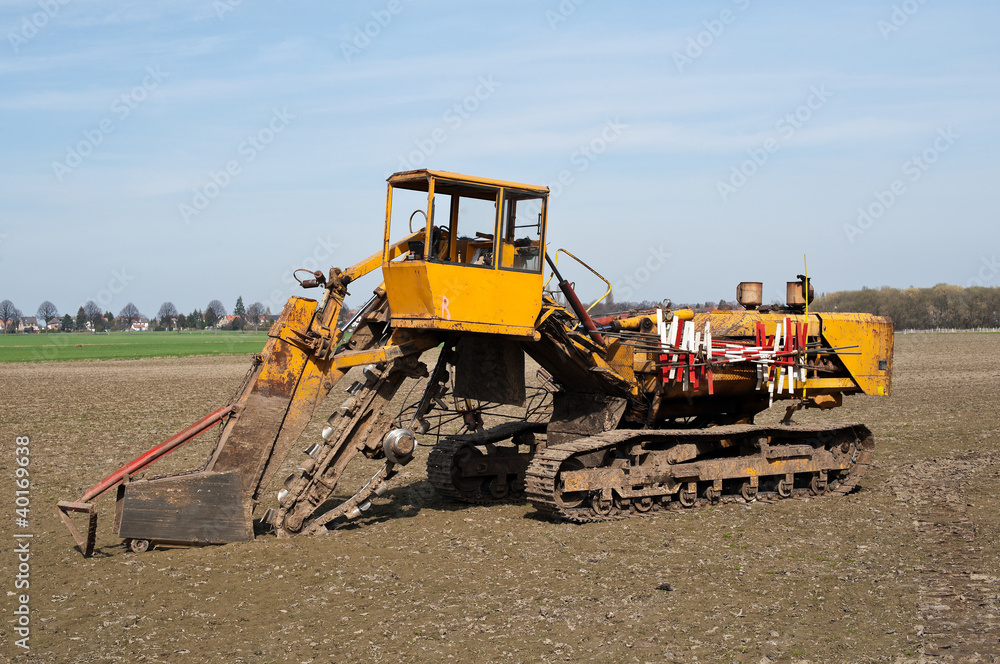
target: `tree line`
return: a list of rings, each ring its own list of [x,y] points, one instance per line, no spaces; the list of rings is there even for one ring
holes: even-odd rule
[[[821,295],[810,305],[810,309],[819,312],[848,312],[869,313],[891,318],[897,330],[950,328],[959,329],[990,328],[1000,327],[1000,289],[975,286],[966,288],[952,285],[940,284],[930,288],[914,288],[900,289],[885,287],[874,289],[865,288],[859,291],[844,291]]]
[[[239,296],[233,310],[233,318],[226,320],[229,315],[224,305],[217,299],[212,299],[204,309],[195,309],[187,315],[180,313],[172,302],[167,301],[162,304],[155,318],[149,320],[149,329],[164,331],[217,328],[220,321],[225,321],[224,328],[233,330],[252,329],[256,331],[263,325],[273,323],[273,317],[269,308],[257,301],[245,307],[242,296]],[[116,330],[131,330],[134,324],[146,318],[134,303],[128,302],[117,315],[110,311],[105,311],[92,299],[79,307],[74,318],[68,312],[60,317],[58,309],[51,301],[46,300],[39,305],[35,318],[39,328],[47,332],[50,324],[58,322],[60,332],[100,332]],[[0,304],[0,319],[4,324],[4,333],[16,332],[25,315],[11,300],[5,299]]]
[[[221,301],[214,299],[202,310],[196,309],[187,315],[178,312],[172,302],[163,302],[154,321],[156,330],[195,329],[215,328],[229,315]],[[242,296],[239,296],[233,310],[233,319],[225,323],[225,328],[235,330],[249,329],[258,330],[262,324],[269,324],[274,320],[270,310],[258,301],[245,307]]]

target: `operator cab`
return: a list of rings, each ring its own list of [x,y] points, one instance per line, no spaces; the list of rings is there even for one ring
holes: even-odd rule
[[[394,327],[426,328],[534,337],[534,326],[541,308],[548,188],[437,171],[417,170],[393,174],[389,179],[382,267]]]

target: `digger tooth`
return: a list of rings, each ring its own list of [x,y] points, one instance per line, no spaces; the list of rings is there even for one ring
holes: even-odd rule
[[[366,378],[366,383],[356,382],[345,391],[350,395],[327,419],[327,427],[334,429],[329,438],[322,438],[321,442],[312,444],[303,453],[307,455],[314,461],[314,465],[308,476],[298,475],[306,480],[293,484],[294,492],[286,488],[291,499],[285,505],[279,502],[279,506],[271,522],[277,536],[281,538],[297,536],[307,530],[309,522],[313,521],[321,515],[310,514],[299,529],[292,531],[285,528],[285,517],[301,502],[309,502],[304,497],[311,488],[317,484],[326,484],[320,478],[329,466],[336,461],[335,453],[343,443],[341,437],[357,423],[354,421],[358,408],[370,403],[376,394],[381,381],[390,377],[393,365],[390,363],[381,368],[377,365],[368,365],[364,370]],[[332,492],[332,488],[327,494],[327,499]],[[321,500],[314,508],[322,504]]]

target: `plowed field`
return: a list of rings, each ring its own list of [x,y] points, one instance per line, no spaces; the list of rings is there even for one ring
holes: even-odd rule
[[[102,499],[97,554],[85,561],[55,514],[56,501],[77,499],[94,481],[227,401],[250,364],[243,356],[0,364],[0,465],[5,503],[0,553],[4,590],[2,659],[17,662],[625,662],[999,662],[1000,652],[1000,335],[899,335],[896,342],[894,390],[890,398],[852,397],[838,411],[797,416],[865,422],[877,437],[876,460],[856,492],[848,496],[734,504],[640,519],[580,526],[542,521],[526,503],[487,508],[449,503],[435,495],[426,482],[426,450],[393,481],[393,487],[358,524],[319,536],[284,540],[265,535],[248,544],[128,553],[111,531],[113,499]],[[15,524],[15,438],[30,437],[30,512],[27,527]],[[183,448],[155,468],[157,474],[202,466],[211,439]],[[19,562],[14,535],[30,533],[30,589],[15,588]],[[20,594],[29,594],[30,652],[15,646]]]

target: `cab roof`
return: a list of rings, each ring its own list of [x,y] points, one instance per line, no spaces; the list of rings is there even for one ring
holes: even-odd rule
[[[455,189],[454,193],[462,194],[461,190],[467,186],[474,189],[480,187],[501,188],[508,188],[541,195],[546,195],[550,192],[548,187],[495,179],[472,176],[449,172],[424,169],[414,170],[394,173],[387,180],[390,185],[397,188],[421,191],[427,191],[430,178],[443,181],[435,186],[436,191],[443,193],[450,193],[445,189]],[[446,183],[453,187],[441,187]]]

